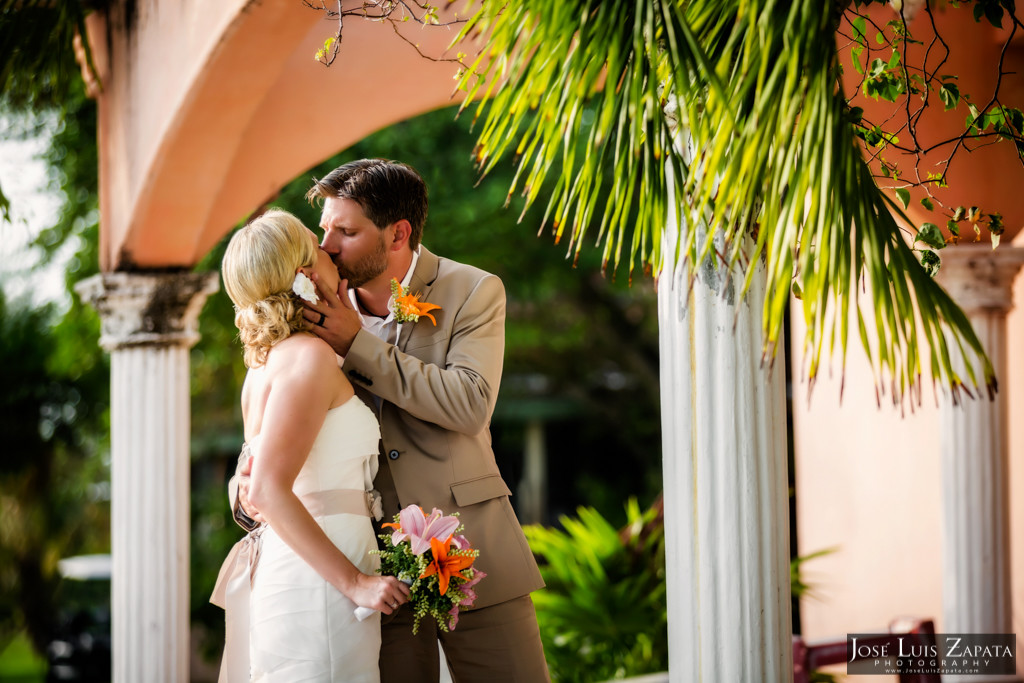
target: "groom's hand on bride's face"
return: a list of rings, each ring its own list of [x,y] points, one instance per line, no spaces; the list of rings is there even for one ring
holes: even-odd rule
[[[348,352],[355,337],[361,328],[360,317],[353,307],[348,293],[347,280],[342,280],[337,292],[323,289],[315,272],[311,278],[316,286],[318,301],[315,305],[302,300],[304,318],[310,325],[310,331],[328,343],[338,355],[345,356]]]

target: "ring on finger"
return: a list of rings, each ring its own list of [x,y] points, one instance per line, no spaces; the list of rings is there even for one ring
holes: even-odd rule
[[[326,314],[322,312],[321,311],[320,316],[319,320],[314,324],[317,326],[323,327],[326,318]]]

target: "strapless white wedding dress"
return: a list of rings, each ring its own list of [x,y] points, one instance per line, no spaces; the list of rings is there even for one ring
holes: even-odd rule
[[[361,622],[354,617],[355,604],[327,582],[288,547],[270,526],[263,528],[259,556],[252,581],[249,621],[250,668],[251,680],[266,683],[332,682],[371,683],[379,682],[380,612]],[[363,573],[374,575],[379,565],[379,556],[369,554],[378,547],[368,513],[338,512],[352,505],[310,505],[308,501],[338,499],[337,491],[349,495],[346,501],[361,500],[364,507],[377,469],[379,426],[371,410],[355,395],[345,403],[329,411],[309,455],[292,487],[330,539]],[[274,456],[260,453],[258,438],[250,446],[255,458]]]

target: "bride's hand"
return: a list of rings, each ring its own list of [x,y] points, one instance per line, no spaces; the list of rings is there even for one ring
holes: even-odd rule
[[[238,504],[247,516],[258,523],[264,523],[265,519],[250,501],[249,496],[253,459],[250,455],[249,457],[240,459],[236,471],[236,478],[238,487],[237,492],[237,496]]]
[[[352,587],[347,593],[347,597],[357,605],[379,611],[387,615],[391,614],[402,604],[408,601],[409,587],[392,576],[372,576],[360,573],[356,577]]]

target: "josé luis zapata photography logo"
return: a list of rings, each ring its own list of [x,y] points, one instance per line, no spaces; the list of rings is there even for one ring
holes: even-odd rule
[[[935,674],[942,675],[1012,675],[1016,671],[1014,634],[879,634],[847,634],[847,673],[861,675]]]

